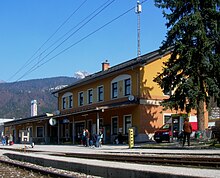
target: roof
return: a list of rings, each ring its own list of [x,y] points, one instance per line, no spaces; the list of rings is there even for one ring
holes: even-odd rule
[[[53,118],[59,118],[73,115],[77,115],[80,114],[80,115],[89,113],[93,112],[97,112],[112,109],[126,107],[133,106],[137,105],[137,103],[134,99],[134,101],[124,101],[111,104],[109,104],[97,107],[92,107],[92,108],[79,111],[76,111],[68,113],[57,115],[53,116]]]
[[[79,86],[84,84],[96,80],[94,79],[98,79],[100,80],[103,76],[103,78],[106,77],[106,76],[116,72],[119,71],[126,69],[130,67],[135,67],[148,63],[161,57],[165,54],[171,53],[170,52],[170,50],[167,51],[163,53],[162,54],[160,50],[155,50],[155,51],[148,53],[139,57],[134,58],[127,61],[114,66],[109,68],[109,69],[102,71],[89,75],[84,78],[73,83],[73,84],[63,88],[59,90],[54,91],[52,94],[53,94],[65,91],[76,86]]]
[[[48,117],[47,114],[43,114],[43,115],[36,116],[25,118],[16,119],[12,121],[6,122],[5,121],[4,126],[8,126],[13,125],[26,123],[35,121],[44,120],[50,119],[52,117]]]

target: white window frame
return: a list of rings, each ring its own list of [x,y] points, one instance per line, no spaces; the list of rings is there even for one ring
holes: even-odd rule
[[[92,104],[93,102],[93,89],[91,88],[87,90],[87,102],[88,104]],[[91,92],[91,93],[90,94],[90,92]],[[90,99],[90,97],[91,97],[91,98]]]
[[[123,83],[124,87],[123,86],[124,90],[124,96],[128,96],[131,95],[131,82],[131,78],[126,78],[128,79],[124,79]],[[126,85],[126,81],[130,80],[128,81],[130,81],[130,85]],[[129,93],[126,93],[127,89],[127,87],[130,87],[129,89]]]
[[[169,113],[164,113],[163,116],[163,124],[167,123],[165,121],[165,116],[169,116],[171,119],[171,115],[173,114]]]
[[[125,81],[126,79],[130,79],[130,90],[132,90],[132,84],[131,75],[127,74],[122,74],[114,78],[111,82],[111,99],[115,99],[118,98],[119,91],[118,93],[119,88],[118,87],[119,87],[118,84],[120,81],[123,81],[123,90],[122,88],[123,92],[122,90],[124,96],[128,96],[129,95],[125,95]],[[117,82],[117,97],[113,97],[113,86],[112,88],[113,83],[116,83]],[[130,95],[132,92],[133,91],[130,91]]]
[[[32,126],[28,126],[26,129],[29,133],[30,138],[33,137],[33,127]]]
[[[44,127],[42,126],[36,126],[36,137],[39,138],[43,138],[44,136]],[[43,134],[42,132],[42,137],[38,137],[38,128],[42,128]]]
[[[131,123],[131,127],[127,128],[128,129],[132,127],[132,115],[130,114],[127,115],[124,115],[123,118],[123,134],[128,134],[129,132],[130,131],[126,131],[125,125],[126,125],[125,121],[126,117],[130,117],[131,121],[130,125]]]
[[[69,95],[68,98],[68,103],[69,107],[68,105],[69,110],[71,108],[73,108],[73,95]],[[71,99],[70,100],[70,98],[71,98]]]
[[[111,135],[117,135],[118,133],[118,123],[119,117],[118,116],[115,116],[111,117]],[[117,118],[115,119],[117,119],[117,124],[116,133],[113,133],[114,130],[113,125],[113,119]]]
[[[62,108],[63,110],[66,109],[66,97],[62,97]]]
[[[118,98],[118,82],[113,82],[111,83],[111,98],[114,99]],[[116,88],[113,88],[113,84],[116,84]],[[116,91],[114,92],[114,91]],[[116,93],[115,92],[116,92]]]
[[[66,92],[62,97],[62,108],[63,110],[72,108],[73,106],[73,93],[69,92]],[[72,96],[72,100],[70,103],[70,96]]]
[[[78,94],[78,106],[83,106],[84,104],[84,92],[82,91],[81,90]],[[81,93],[82,95],[82,105],[81,102]]]
[[[98,86],[97,89],[97,101],[99,102],[103,102],[104,100],[104,86],[102,85],[100,86]],[[102,99],[100,99],[100,90],[98,89],[102,88]]]

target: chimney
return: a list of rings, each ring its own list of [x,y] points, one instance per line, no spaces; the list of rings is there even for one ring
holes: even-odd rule
[[[109,65],[108,60],[106,60],[106,61],[102,63],[102,71],[108,70],[110,67],[110,63]]]

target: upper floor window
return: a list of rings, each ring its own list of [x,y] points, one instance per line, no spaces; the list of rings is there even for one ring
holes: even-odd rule
[[[83,92],[80,92],[79,95],[79,106],[83,106],[84,102]]]
[[[171,95],[171,90],[167,88],[163,90],[163,94],[169,96]]]
[[[130,77],[129,79],[125,79],[124,82],[124,86],[125,96],[127,96],[131,94],[131,82]]]
[[[66,97],[63,97],[62,100],[62,109],[66,109]]]
[[[112,99],[117,98],[124,97],[132,94],[131,88],[132,84],[131,75],[126,74],[122,74],[120,75],[119,75],[112,79],[111,84],[111,97]]]
[[[74,107],[73,106],[73,94],[70,92],[66,92],[62,97],[62,109],[66,109]]]
[[[88,91],[88,104],[91,104],[93,100],[93,91],[94,90],[90,89]]]
[[[72,108],[73,106],[73,95],[70,95],[69,98],[69,108]]]
[[[98,89],[98,102],[105,100],[104,99],[104,90],[103,86],[99,86]]]
[[[119,83],[115,82],[113,83],[112,84],[112,98],[117,98],[118,94],[118,84]]]

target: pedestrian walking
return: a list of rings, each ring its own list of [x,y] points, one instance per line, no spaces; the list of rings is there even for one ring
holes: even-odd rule
[[[184,136],[183,137],[183,147],[186,141],[187,138],[188,146],[190,146],[190,136],[192,132],[192,126],[190,122],[189,123],[189,118],[187,117],[184,122],[183,127]]]

